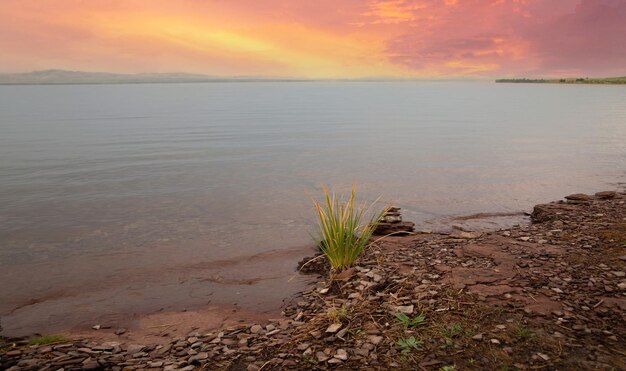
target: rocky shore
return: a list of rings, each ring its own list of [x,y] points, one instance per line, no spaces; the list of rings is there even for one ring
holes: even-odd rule
[[[359,369],[484,370],[541,369],[545,370],[626,369],[626,193],[602,192],[595,195],[572,194],[562,201],[536,206],[531,216],[532,222],[508,229],[485,233],[459,230],[451,233],[415,233],[383,239],[367,252],[353,269],[328,279],[328,266],[320,259],[304,266],[303,271],[321,275],[318,284],[300,295],[284,308],[284,316],[264,323],[229,326],[214,330],[198,330],[159,345],[118,342],[95,343],[78,339],[43,345],[30,345],[28,340],[13,339],[0,341],[0,370],[186,370]]]

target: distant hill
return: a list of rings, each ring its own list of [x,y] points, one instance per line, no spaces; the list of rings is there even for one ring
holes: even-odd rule
[[[253,77],[217,77],[208,75],[179,73],[156,73],[124,74],[59,70],[44,70],[25,73],[20,73],[0,74],[0,85],[59,84],[118,84],[141,83],[179,83],[202,82],[251,81],[293,81],[288,79],[268,79]]]
[[[495,83],[536,83],[569,84],[626,84],[626,77],[611,77],[607,78],[572,78],[550,79],[531,79],[525,78],[503,79],[497,79]]]

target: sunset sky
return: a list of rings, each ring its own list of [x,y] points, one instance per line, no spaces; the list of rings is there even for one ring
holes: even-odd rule
[[[396,77],[438,78],[446,77],[565,76],[626,76],[626,0],[243,0],[0,0],[0,72],[22,72],[52,68],[91,71],[124,72],[184,72],[226,76],[252,76],[327,78]]]

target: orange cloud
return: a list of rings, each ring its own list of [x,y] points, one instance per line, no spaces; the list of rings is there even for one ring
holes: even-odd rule
[[[490,76],[536,74],[548,74],[565,70],[590,75],[625,73],[626,52],[622,37],[626,32],[626,4],[621,0],[563,0],[555,3],[542,0],[345,0],[321,0],[306,3],[283,0],[202,1],[198,0],[117,0],[95,1],[67,0],[2,0],[0,29],[0,70],[11,71],[52,68],[130,72],[158,72],[181,71],[223,75],[247,75],[345,78],[383,76],[415,77],[444,76]]]

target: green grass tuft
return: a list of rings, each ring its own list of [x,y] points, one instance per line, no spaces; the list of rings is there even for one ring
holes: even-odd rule
[[[313,202],[318,216],[318,229],[320,241],[320,248],[336,271],[341,271],[351,267],[367,246],[373,233],[384,214],[385,210],[375,213],[367,222],[364,215],[369,212],[373,204],[368,207],[364,204],[357,206],[355,198],[355,188],[353,187],[350,197],[345,202],[334,194],[330,194],[328,190],[325,190],[325,197],[323,202]]]

